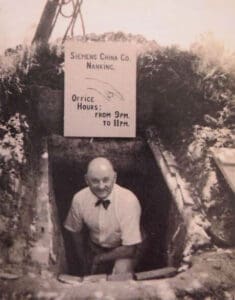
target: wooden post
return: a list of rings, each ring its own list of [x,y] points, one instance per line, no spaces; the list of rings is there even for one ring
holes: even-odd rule
[[[59,0],[48,0],[45,6],[39,23],[35,34],[33,40],[32,39],[32,44],[36,43],[40,43],[43,44],[47,43],[49,39],[53,28],[52,27],[53,22],[56,15],[57,7],[58,9]]]

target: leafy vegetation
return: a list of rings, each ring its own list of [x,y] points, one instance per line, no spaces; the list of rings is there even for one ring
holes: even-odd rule
[[[232,100],[235,89],[235,80],[234,71],[221,67],[221,61],[217,61],[212,54],[213,59],[209,60],[210,56],[206,51],[209,47],[204,40],[193,46],[192,51],[183,51],[175,47],[162,48],[153,42],[149,42],[140,36],[126,35],[121,32],[116,33],[107,33],[99,36],[92,34],[87,37],[88,40],[99,41],[119,41],[136,43],[139,51],[138,60],[138,74],[137,91],[138,103],[152,101],[154,109],[151,119],[164,134],[169,138],[171,131],[173,136],[183,128],[190,128],[195,124],[204,124],[218,122],[222,125],[229,118]],[[1,104],[6,117],[6,111],[11,109],[15,112],[22,109],[29,100],[28,91],[30,85],[41,85],[50,87],[54,89],[64,89],[64,55],[63,47],[58,43],[49,47],[29,48],[24,49],[20,47],[6,51],[5,55],[0,58],[0,76]],[[220,56],[222,50],[218,45]],[[210,116],[205,118],[205,114]]]

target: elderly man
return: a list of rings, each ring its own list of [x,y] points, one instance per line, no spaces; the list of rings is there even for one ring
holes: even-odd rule
[[[141,209],[137,198],[132,192],[116,184],[116,174],[110,161],[103,157],[99,157],[94,159],[89,163],[85,177],[86,182],[88,186],[74,195],[71,207],[64,225],[66,229],[70,231],[74,240],[79,259],[83,269],[83,274],[111,273],[116,274],[133,272],[135,266],[137,249],[142,240],[140,229],[140,223]],[[81,232],[84,224],[88,230],[89,234],[88,242],[85,245]]]

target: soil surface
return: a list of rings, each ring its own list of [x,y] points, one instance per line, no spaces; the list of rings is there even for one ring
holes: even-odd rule
[[[55,277],[46,271],[39,275],[33,273],[29,273],[16,279],[0,279],[0,298],[3,299],[81,299],[121,299],[155,299],[166,300],[181,299],[188,300],[192,299],[209,300],[230,300],[235,299],[235,249],[222,249],[218,248],[194,256],[192,260],[192,267],[183,272],[179,273],[174,277],[165,279],[140,281],[129,280],[125,281],[108,282],[103,279],[97,282],[87,282],[85,281],[72,284],[59,282]]]

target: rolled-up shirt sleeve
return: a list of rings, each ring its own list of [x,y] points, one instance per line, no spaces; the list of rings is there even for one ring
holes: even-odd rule
[[[142,238],[141,233],[140,226],[141,208],[139,202],[135,196],[133,195],[134,196],[127,200],[122,210],[122,214],[120,216],[121,237],[122,241],[122,245],[134,245],[139,243],[142,242]]]
[[[79,232],[82,230],[83,224],[83,219],[81,214],[81,210],[80,208],[78,199],[74,198],[73,199],[72,204],[70,208],[69,212],[66,218],[64,223],[64,227],[68,230],[74,232]]]

